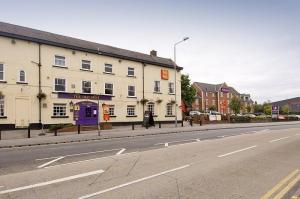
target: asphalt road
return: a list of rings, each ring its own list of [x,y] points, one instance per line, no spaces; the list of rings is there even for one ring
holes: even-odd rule
[[[213,130],[194,132],[190,132],[166,134],[162,134],[147,136],[104,140],[76,143],[62,144],[58,144],[42,146],[27,147],[7,149],[0,149],[0,175],[30,170],[38,168],[43,165],[62,156],[64,157],[48,165],[53,165],[102,157],[109,156],[116,154],[123,149],[122,153],[127,153],[148,150],[169,146],[199,141],[217,139],[221,139],[225,137],[234,136],[245,134],[252,134],[257,132],[261,132],[278,129],[284,129],[300,127],[300,123],[299,125],[292,125],[272,126],[262,127],[240,128],[231,129]]]
[[[0,184],[0,198],[107,198],[111,199],[118,198],[161,198],[240,199],[258,199],[281,198],[291,190],[295,191],[299,185],[300,177],[300,124],[291,126],[278,126],[254,128],[229,129],[161,135],[127,138],[78,143],[8,149],[0,149],[0,163],[1,167]]]

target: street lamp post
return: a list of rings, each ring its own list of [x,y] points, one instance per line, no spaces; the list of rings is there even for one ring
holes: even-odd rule
[[[180,41],[175,43],[174,46],[174,68],[175,80],[174,84],[175,90],[175,127],[177,127],[177,122],[178,124],[177,119],[177,71],[176,56],[176,47],[178,44],[183,42],[189,39],[189,37],[185,37]]]

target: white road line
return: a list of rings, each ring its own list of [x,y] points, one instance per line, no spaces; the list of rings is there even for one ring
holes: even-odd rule
[[[247,150],[257,147],[256,145],[252,146],[246,148],[240,149],[235,151],[220,155],[217,157],[223,157],[233,154]]]
[[[224,136],[216,136],[219,138],[224,138],[226,136],[222,135]]]
[[[37,167],[38,168],[42,168],[51,164],[55,162],[64,158],[64,156],[60,156],[62,157],[59,157],[55,159],[45,163]]]
[[[271,143],[279,141],[285,139],[289,138],[289,136],[285,137],[284,137],[272,140],[268,141]]]
[[[165,143],[164,146],[167,147],[168,147],[168,143]]]
[[[189,139],[185,140],[181,140],[169,142],[168,143],[169,144],[181,142],[186,142],[193,141],[197,141],[197,139]],[[157,144],[153,144],[156,145],[165,145],[166,143],[155,143]]]
[[[93,197],[101,194],[115,190],[121,188],[134,184],[140,182],[153,178],[166,174],[172,172],[183,169],[190,166],[191,165],[186,165],[179,167],[169,170],[159,173],[146,177],[126,183],[119,185],[106,189],[105,189],[101,191],[86,195],[79,197],[79,199],[85,199]]]
[[[63,157],[68,157],[77,156],[91,154],[104,152],[108,152],[113,151],[120,150],[123,148],[119,148],[117,149],[113,149],[107,150],[97,151],[82,153],[74,154],[66,155]],[[51,157],[36,159],[36,161],[51,159],[60,157],[62,156],[54,156],[56,157]]]
[[[89,172],[80,174],[67,177],[63,178],[61,178],[49,181],[39,183],[26,186],[19,187],[2,191],[0,191],[0,194],[3,194],[15,192],[38,187],[45,186],[49,185],[66,181],[74,180],[75,179],[89,176],[99,174],[104,172],[104,170],[97,170],[95,171]]]
[[[123,152],[127,149],[123,148],[121,150],[116,153],[116,155],[119,155],[123,153]]]

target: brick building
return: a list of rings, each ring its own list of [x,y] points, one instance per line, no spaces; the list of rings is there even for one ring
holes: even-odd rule
[[[226,83],[218,84],[210,84],[198,82],[194,82],[192,86],[196,89],[197,95],[195,100],[192,106],[193,110],[206,111],[213,109],[223,114],[233,113],[232,112],[232,111],[229,107],[230,100],[235,96],[241,98],[243,106],[242,113],[246,113],[247,112],[246,108],[247,106],[251,106],[252,108],[253,102],[251,99],[250,94],[241,94],[232,87],[228,86]]]
[[[300,113],[300,97],[294,97],[296,98],[292,98],[284,100],[273,102],[272,103],[273,106],[280,106],[278,107],[288,106],[289,108],[289,112],[292,113]]]

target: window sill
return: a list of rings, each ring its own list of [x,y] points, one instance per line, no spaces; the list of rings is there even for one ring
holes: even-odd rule
[[[106,94],[102,94],[105,96],[116,97],[114,95]]]
[[[63,93],[67,93],[67,91],[53,91],[52,93],[54,94]]]
[[[125,117],[137,117],[137,115],[128,115]]]
[[[165,117],[175,117],[175,115],[165,115]]]
[[[82,69],[81,67],[80,71],[91,72],[93,72],[93,70],[86,69]]]
[[[7,119],[7,116],[0,116],[0,119]]]
[[[158,117],[158,115],[153,115],[153,117]]]
[[[51,116],[51,118],[69,118],[69,116]]]
[[[131,98],[136,99],[138,98],[135,96],[127,96],[127,98]]]
[[[115,73],[109,72],[103,72],[103,74],[114,75],[115,75]]]
[[[160,92],[155,92],[155,91],[152,93],[157,94],[163,94]]]
[[[111,118],[116,118],[118,116],[114,115],[110,115]]]
[[[53,65],[53,67],[60,68],[68,69],[68,67],[66,66]]]
[[[134,78],[136,78],[136,76],[128,75],[127,76],[127,77]]]
[[[0,80],[0,83],[6,83],[8,82],[4,80]]]
[[[28,85],[28,83],[26,82],[16,82],[17,84],[21,84]]]
[[[170,95],[175,95],[175,93],[167,93]]]

